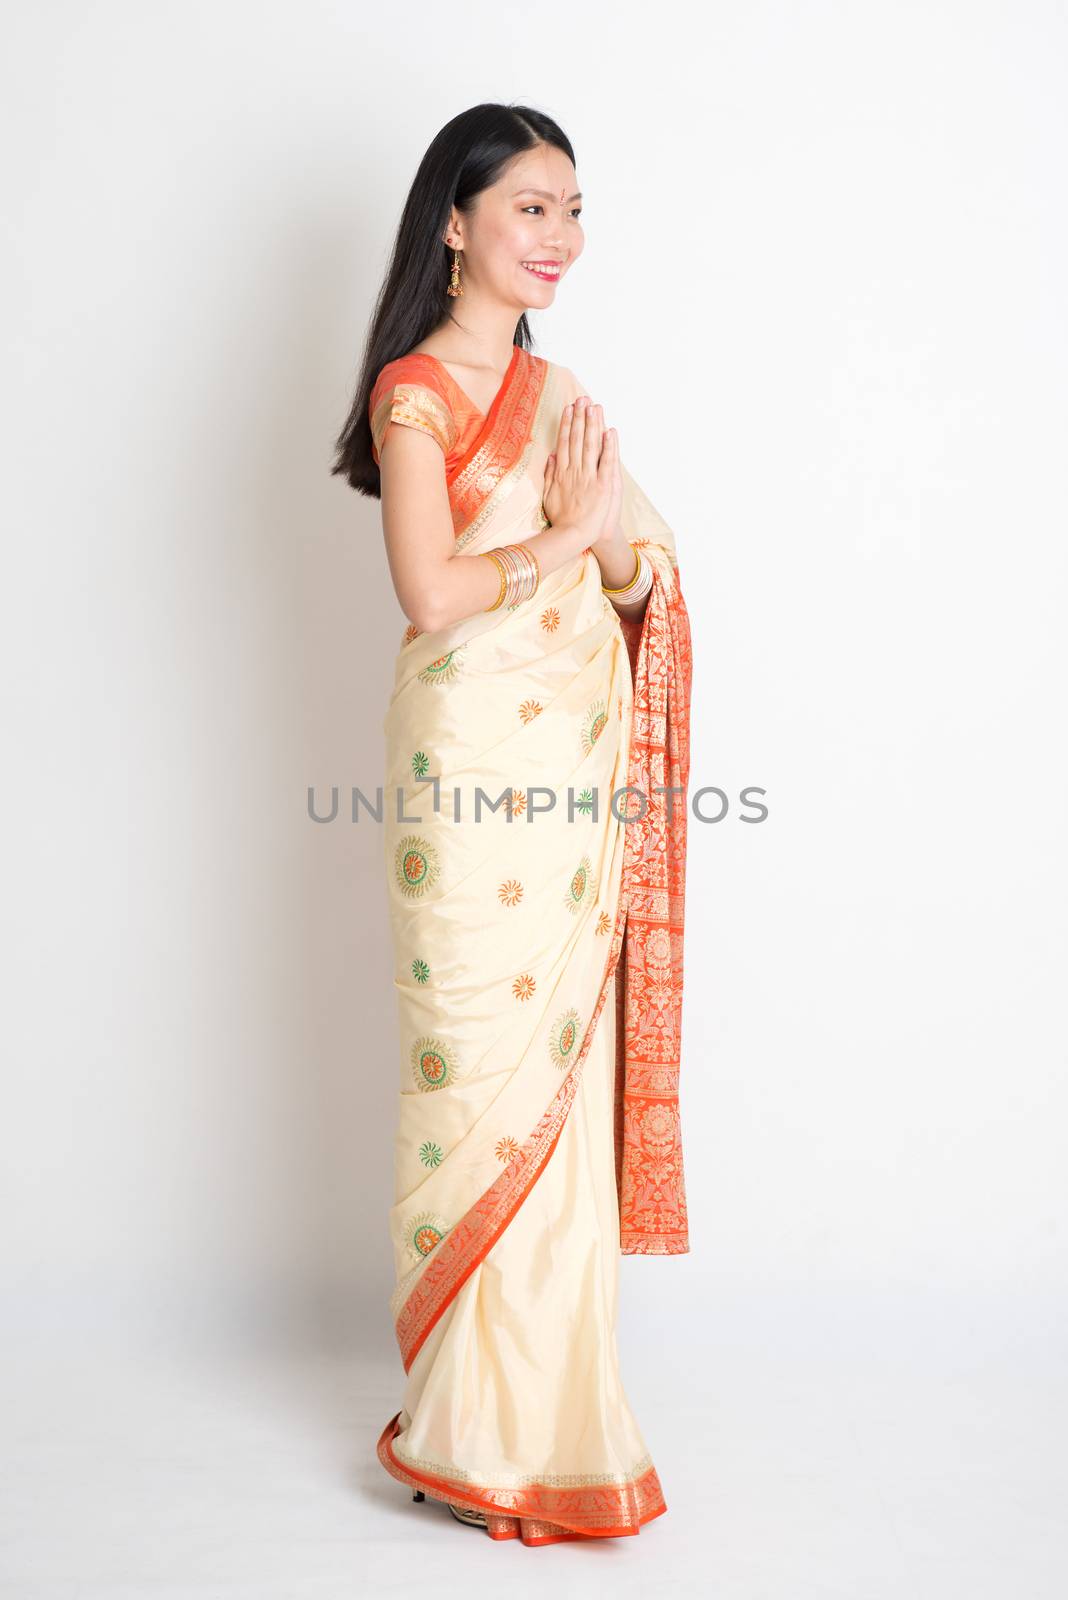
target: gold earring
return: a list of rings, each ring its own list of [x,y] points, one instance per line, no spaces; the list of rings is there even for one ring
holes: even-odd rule
[[[452,297],[462,296],[463,292],[460,273],[460,253],[454,248],[453,255],[453,260],[447,294]]]

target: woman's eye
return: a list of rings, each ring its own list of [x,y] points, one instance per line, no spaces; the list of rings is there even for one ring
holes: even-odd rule
[[[523,208],[524,213],[532,210],[536,210],[540,211],[544,208],[539,204],[535,203],[531,205]],[[582,207],[572,208],[572,215],[576,217],[580,216],[582,211]]]

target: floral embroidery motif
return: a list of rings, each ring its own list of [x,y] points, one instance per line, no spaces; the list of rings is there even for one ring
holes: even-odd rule
[[[591,789],[585,789],[575,802],[575,809],[584,813],[588,813],[592,810],[593,798]]]
[[[582,743],[584,752],[588,754],[593,748],[607,724],[607,709],[604,700],[597,700],[587,709],[586,716],[582,731]]]
[[[568,1065],[579,1041],[580,1015],[574,1008],[569,1008],[554,1022],[550,1036],[549,1047],[551,1058],[558,1067],[562,1068]]]
[[[504,904],[511,906],[517,905],[523,896],[523,885],[516,879],[507,879],[499,886],[498,893],[499,897]]]
[[[602,911],[599,916],[595,931],[597,935],[605,935],[612,927],[612,920],[607,912]]]
[[[525,812],[526,804],[526,795],[524,791],[519,789],[513,789],[508,802],[508,809],[512,816],[521,815]]]
[[[411,968],[412,974],[415,980],[421,984],[425,984],[429,978],[429,969],[428,964],[423,960],[418,958],[412,961]]]
[[[401,645],[402,648],[415,640],[415,638],[419,637],[421,632],[414,623],[409,623],[402,638]]]
[[[532,975],[525,973],[515,979],[512,986],[512,991],[515,998],[524,1001],[534,994],[536,987],[536,981]]]
[[[405,1242],[410,1255],[418,1262],[430,1253],[441,1241],[448,1230],[448,1223],[436,1213],[424,1211],[408,1219],[404,1226]]]
[[[435,1038],[423,1036],[415,1040],[411,1048],[411,1065],[414,1079],[418,1088],[425,1091],[434,1091],[455,1083],[459,1075],[456,1055],[452,1047]]]
[[[535,700],[529,700],[522,703],[519,708],[519,714],[524,723],[530,723],[543,709],[540,703]]]
[[[417,675],[420,680],[426,683],[440,683],[449,681],[457,675],[463,662],[463,655],[460,648],[456,647],[426,665]]]
[[[433,1168],[440,1164],[443,1157],[443,1152],[437,1144],[430,1142],[425,1142],[419,1150],[419,1159],[428,1167]]]
[[[597,885],[589,856],[585,855],[581,860],[572,877],[565,899],[565,903],[572,914],[576,914],[595,897]]]
[[[421,777],[425,776],[429,769],[429,758],[424,751],[417,751],[412,757],[411,762],[412,770],[415,777]]]
[[[539,619],[540,624],[545,631],[551,633],[555,631],[559,624],[560,618],[559,610],[554,606],[548,606]]]
[[[675,1127],[674,1120],[669,1108],[655,1103],[649,1107],[643,1120],[642,1133],[644,1142],[651,1146],[655,1145],[666,1150],[674,1143]]]
[[[495,1153],[500,1160],[506,1164],[519,1153],[519,1145],[512,1136],[504,1136],[496,1143]]]
[[[410,834],[401,839],[395,850],[395,877],[398,885],[404,894],[411,898],[423,895],[440,876],[440,865],[436,849],[419,834]]]

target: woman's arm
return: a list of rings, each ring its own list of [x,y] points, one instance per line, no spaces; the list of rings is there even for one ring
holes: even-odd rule
[[[446,484],[442,450],[432,437],[418,429],[392,424],[387,428],[380,451],[382,521],[391,576],[401,608],[412,624],[422,632],[432,632],[491,607],[500,592],[500,575],[495,563],[455,552],[455,535]],[[590,543],[589,531],[576,522],[559,523],[523,541],[535,552],[542,577],[581,554]]]
[[[599,541],[593,548],[601,569],[601,582],[604,587],[622,587],[633,578],[635,570],[635,553],[618,522],[612,534]],[[640,620],[644,615],[648,599],[647,593],[637,602],[623,603],[613,596],[609,596],[620,616],[633,620]]]

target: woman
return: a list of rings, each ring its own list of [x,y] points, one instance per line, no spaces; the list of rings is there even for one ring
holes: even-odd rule
[[[677,1254],[688,1250],[678,1100],[691,649],[673,536],[619,460],[617,437],[571,372],[532,353],[525,310],[547,307],[584,246],[572,146],[553,120],[526,107],[484,104],[455,117],[431,143],[411,188],[334,471],[381,503],[391,577],[407,618],[386,720],[385,847],[400,1032],[400,1086],[391,1231],[398,1279],[391,1307],[407,1379],[401,1409],[384,1428],[377,1450],[388,1473],[498,1538],[537,1544],[632,1533],[667,1509],[658,1477],[619,1380],[615,1335],[619,1253]]]

